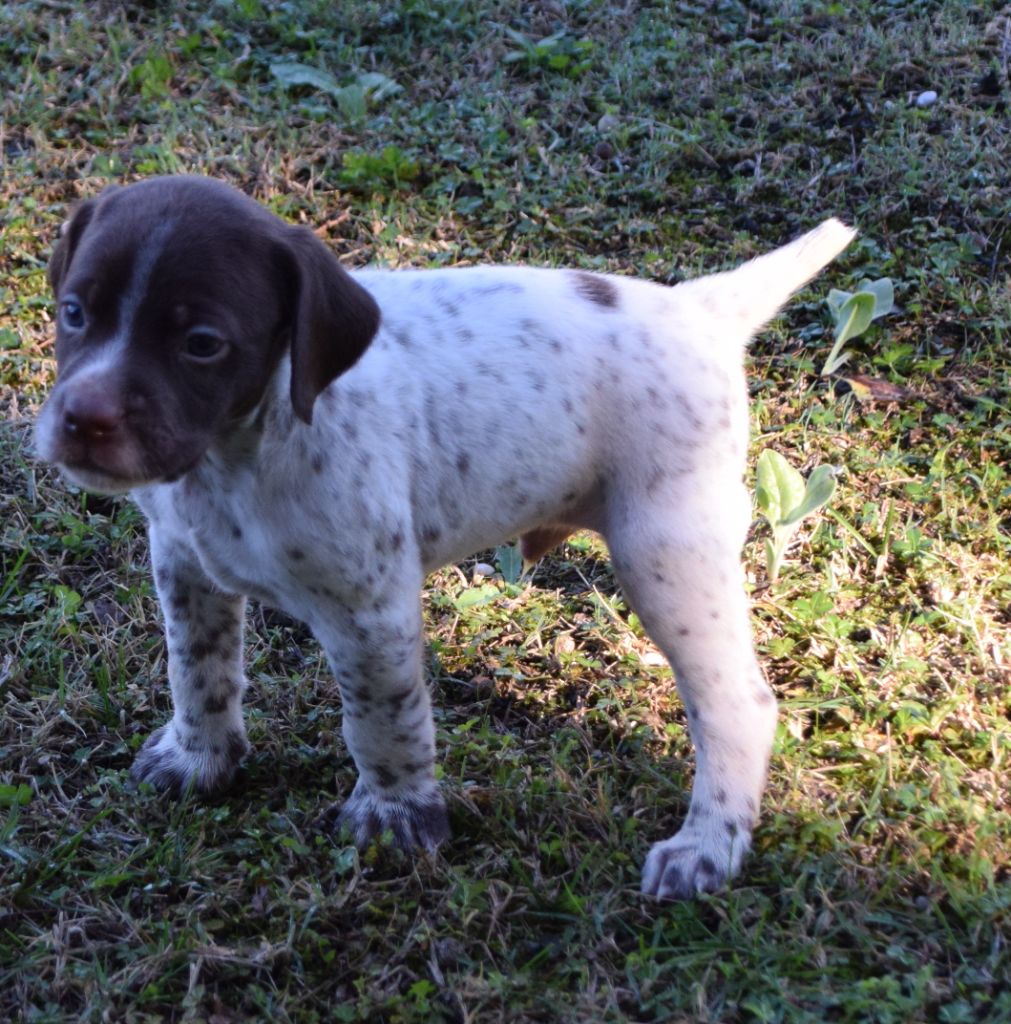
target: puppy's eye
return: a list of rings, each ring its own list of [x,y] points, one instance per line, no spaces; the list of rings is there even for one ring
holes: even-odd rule
[[[73,330],[77,330],[83,328],[85,324],[85,318],[83,310],[80,304],[74,301],[66,301],[61,304],[61,317],[63,325],[67,328]]]
[[[193,362],[210,363],[220,360],[227,352],[228,348],[228,342],[218,335],[204,330],[194,330],[186,338],[183,350],[184,355]]]

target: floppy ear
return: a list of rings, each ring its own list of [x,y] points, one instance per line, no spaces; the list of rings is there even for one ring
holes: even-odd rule
[[[96,198],[87,200],[76,207],[68,220],[61,227],[58,239],[50,258],[47,269],[49,282],[54,296],[58,296],[60,287],[72,260],[73,254],[86,227],[93,217],[99,200]]]
[[[353,366],[368,346],[379,327],[380,311],[373,297],[341,267],[332,253],[307,227],[287,228],[284,240],[289,274],[292,280],[291,339],[291,400],[296,413],[305,423],[311,423],[313,405],[318,395],[333,379]]]

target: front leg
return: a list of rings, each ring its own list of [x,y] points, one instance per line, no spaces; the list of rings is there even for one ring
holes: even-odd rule
[[[400,595],[373,603],[367,609],[347,607],[337,602],[326,623],[315,628],[336,676],[342,695],[344,736],[359,773],[357,784],[341,811],[339,823],[347,827],[360,847],[390,830],[401,848],[434,850],[449,834],[448,814],[435,777],[435,732],[429,695],[422,670],[422,628],[420,607],[415,593],[406,599]]]
[[[154,732],[145,743],[132,766],[132,777],[178,795],[190,787],[203,794],[221,790],[230,783],[248,747],[240,708],[244,681],[241,662],[244,598],[218,592],[202,570],[194,553],[175,537],[165,537],[153,524],[149,530],[156,587],[165,619],[168,654],[168,674],[174,709],[172,720]]]

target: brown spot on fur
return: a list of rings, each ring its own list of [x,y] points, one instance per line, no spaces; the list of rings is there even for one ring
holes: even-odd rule
[[[228,694],[216,694],[208,697],[204,704],[204,711],[208,714],[216,714],[224,712],[227,708],[229,703],[229,698]]]
[[[582,271],[576,271],[574,274],[577,290],[581,296],[606,309],[617,309],[619,302],[619,293],[614,283],[605,277]]]
[[[226,754],[229,760],[233,762],[239,762],[245,754],[248,748],[248,744],[242,732],[238,730],[233,729],[228,731],[226,738]]]
[[[389,706],[397,710],[399,710],[415,691],[411,688],[406,688],[389,695],[386,699]]]

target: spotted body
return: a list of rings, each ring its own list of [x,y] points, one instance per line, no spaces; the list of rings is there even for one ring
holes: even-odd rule
[[[435,734],[424,672],[419,594],[427,571],[518,535],[526,557],[537,557],[578,528],[597,530],[609,544],[617,576],[651,637],[671,661],[699,759],[689,812],[680,832],[652,847],[643,872],[644,892],[680,898],[716,888],[738,871],[757,818],[775,722],[775,701],[753,654],[739,555],[751,512],[742,479],[748,432],[743,353],[749,338],[789,295],[846,245],[852,233],[835,221],[738,270],[669,288],[624,277],[510,267],[344,273],[316,238],[284,224],[229,188],[203,179],[173,177],[103,194],[76,214],[54,258],[51,274],[60,303],[59,380],[38,421],[37,448],[83,487],[132,492],[148,519],[155,577],[166,625],[174,718],[147,740],[133,772],[163,789],[212,791],[230,783],[247,748],[241,712],[243,607],[247,596],[284,609],[311,626],[341,686],[345,737],[360,776],[341,816],[361,844],[389,828],[404,848],[434,848],[449,834],[445,805],[435,778]]]

